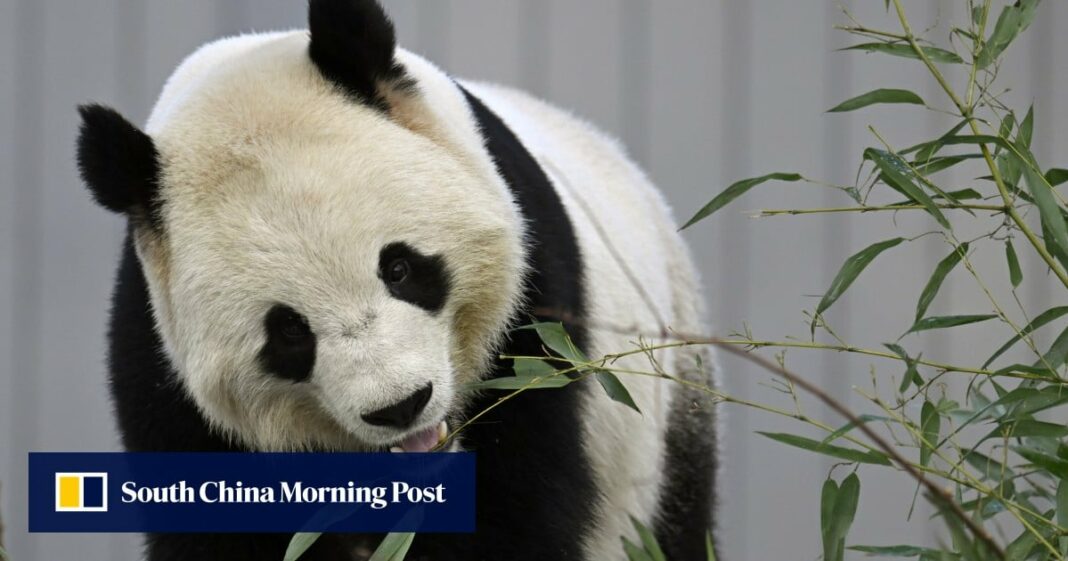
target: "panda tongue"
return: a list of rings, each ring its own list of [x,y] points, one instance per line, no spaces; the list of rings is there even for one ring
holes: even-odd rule
[[[404,452],[428,452],[438,443],[439,437],[439,431],[437,427],[431,427],[426,429],[412,434],[405,438],[400,444],[400,446]]]

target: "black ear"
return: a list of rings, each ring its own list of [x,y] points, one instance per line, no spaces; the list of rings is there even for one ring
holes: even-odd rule
[[[92,104],[79,106],[82,121],[77,149],[77,160],[81,175],[97,203],[114,212],[129,214],[144,214],[151,221],[155,215],[154,208],[159,188],[159,162],[158,153],[151,138],[112,109],[101,105]]]
[[[350,96],[359,102],[370,103],[382,109],[388,109],[378,90],[379,85],[400,81],[404,76],[403,68],[394,62],[395,38],[393,25],[379,4],[373,0],[309,0],[310,57],[325,77],[339,86]]]

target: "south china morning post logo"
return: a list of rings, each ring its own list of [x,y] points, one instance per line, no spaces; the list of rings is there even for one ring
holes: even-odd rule
[[[474,532],[475,508],[474,453],[395,453],[29,453],[29,531],[34,532],[439,532]]]
[[[54,507],[56,512],[106,512],[108,508],[107,486],[108,474],[104,472],[59,472],[54,475],[55,487],[55,496]]]

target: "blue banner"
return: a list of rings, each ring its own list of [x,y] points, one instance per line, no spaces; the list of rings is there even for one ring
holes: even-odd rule
[[[379,532],[402,531],[431,532],[474,532],[475,513],[475,459],[472,453],[29,453],[29,531],[34,532]]]

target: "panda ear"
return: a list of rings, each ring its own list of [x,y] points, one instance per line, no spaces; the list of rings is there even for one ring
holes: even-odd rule
[[[382,109],[388,109],[379,89],[400,81],[404,78],[404,69],[393,61],[396,44],[393,25],[378,2],[371,0],[309,0],[310,58],[326,78],[339,86],[350,96],[359,102],[370,103]]]
[[[77,149],[77,161],[81,176],[98,204],[112,211],[127,214],[147,214],[151,221],[158,190],[159,162],[158,153],[151,138],[111,108],[95,104],[89,104],[78,107],[82,120]]]

